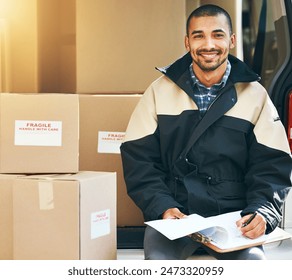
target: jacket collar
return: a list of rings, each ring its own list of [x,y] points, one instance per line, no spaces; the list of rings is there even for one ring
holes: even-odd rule
[[[248,82],[259,81],[260,79],[259,75],[252,71],[245,63],[238,59],[234,56],[229,54],[228,58],[231,64],[231,72],[229,78],[233,83],[242,82]],[[165,67],[159,68],[155,68],[164,74],[181,87],[183,86],[180,83],[182,76],[185,76],[189,66],[192,62],[192,58],[189,52],[177,60],[173,63]]]

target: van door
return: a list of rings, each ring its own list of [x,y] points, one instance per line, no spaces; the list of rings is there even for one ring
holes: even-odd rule
[[[292,152],[292,53],[291,49],[292,43],[292,4],[291,0],[278,0],[280,1],[268,0],[255,1],[249,0],[243,0],[243,38],[244,58],[245,62],[251,66],[262,78],[261,83],[267,90],[279,113],[279,115],[287,131],[287,135]],[[292,231],[292,193],[291,191],[285,205],[283,227]]]

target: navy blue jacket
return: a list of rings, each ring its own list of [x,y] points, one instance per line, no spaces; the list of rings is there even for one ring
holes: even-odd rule
[[[198,108],[192,97],[193,93],[189,67],[192,61],[189,52],[171,65],[160,70],[164,74],[151,84],[145,92],[133,113],[128,126],[125,139],[121,147],[124,175],[129,195],[143,212],[145,220],[152,220],[160,218],[163,212],[170,208],[176,207],[186,214],[196,213],[206,217],[242,209],[242,215],[257,211],[265,217],[267,222],[267,233],[271,232],[281,221],[283,204],[291,185],[291,177],[292,161],[286,134],[277,112],[266,91],[259,83],[259,77],[241,61],[230,55],[229,60],[232,67],[227,83],[204,116],[200,115]]]

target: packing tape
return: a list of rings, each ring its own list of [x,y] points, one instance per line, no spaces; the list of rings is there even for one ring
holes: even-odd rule
[[[50,210],[54,209],[54,201],[53,186],[53,182],[49,181],[41,181],[38,183],[39,195],[39,204],[40,210]]]

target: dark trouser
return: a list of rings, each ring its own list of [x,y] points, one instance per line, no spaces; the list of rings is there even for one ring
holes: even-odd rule
[[[248,248],[248,249],[241,250],[228,253],[218,253],[214,251],[200,243],[193,241],[190,237],[185,237],[178,239],[174,240],[170,240],[151,227],[147,226],[145,231],[144,242],[144,252],[146,260],[184,260],[191,256],[200,246],[210,255],[217,259],[222,260],[264,260],[266,259],[264,251],[262,246]]]

